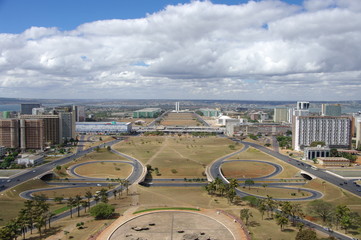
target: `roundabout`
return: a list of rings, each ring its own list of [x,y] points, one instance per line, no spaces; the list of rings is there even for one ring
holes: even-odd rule
[[[227,176],[225,176],[222,170],[222,164],[245,163],[252,163],[259,164],[256,166],[260,167],[259,163],[260,164],[264,164],[273,168],[274,169],[267,168],[267,171],[262,172],[261,170],[258,177],[235,177],[239,181],[244,181],[248,179],[252,179],[254,181],[260,181],[260,183],[256,183],[254,182],[253,186],[261,187],[265,186],[262,182],[270,181],[271,183],[267,182],[267,187],[268,185],[273,188],[278,190],[274,192],[279,192],[279,197],[273,197],[274,200],[285,201],[292,201],[313,200],[318,199],[323,197],[322,193],[318,191],[306,188],[299,187],[305,184],[305,182],[301,183],[297,182],[280,182],[284,179],[276,179],[272,178],[279,174],[283,171],[283,167],[279,164],[267,161],[257,160],[241,160],[237,159],[227,160],[237,154],[238,154],[247,150],[250,146],[247,142],[243,142],[244,148],[238,151],[233,154],[228,155],[213,162],[208,169],[208,179],[214,180],[216,178],[220,178],[223,182],[228,183]],[[267,193],[265,197],[259,193],[261,192],[252,192],[244,190],[241,187],[245,189],[245,183],[239,183],[239,187],[236,189],[237,195],[241,197],[250,196],[254,196],[260,198],[267,198]],[[283,193],[288,191],[292,191],[289,198]],[[232,172],[237,172],[237,169],[232,169]],[[298,196],[297,193],[301,193],[301,196]]]

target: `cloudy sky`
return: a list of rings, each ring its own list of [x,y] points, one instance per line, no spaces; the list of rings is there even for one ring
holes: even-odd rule
[[[302,100],[361,100],[361,0],[318,0],[258,1],[224,0],[212,1],[110,0],[106,1],[74,0],[51,1],[45,0],[0,0],[0,97],[45,98],[59,98],[174,99]]]

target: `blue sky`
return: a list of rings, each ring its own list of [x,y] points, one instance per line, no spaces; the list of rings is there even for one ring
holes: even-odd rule
[[[285,1],[273,0],[251,1],[235,0],[189,1],[123,0],[0,0],[0,97],[38,98],[74,98],[177,99],[221,99],[254,100],[360,100],[361,84],[361,0],[291,0]]]
[[[44,27],[56,27],[62,30],[72,30],[81,24],[98,20],[115,19],[127,19],[142,18],[149,14],[160,11],[168,5],[175,5],[181,3],[188,3],[191,1],[171,0],[0,0],[0,33],[20,33],[33,26]],[[245,0],[212,0],[211,3],[220,4],[235,5],[248,2]],[[302,5],[302,0],[286,0],[285,2]]]

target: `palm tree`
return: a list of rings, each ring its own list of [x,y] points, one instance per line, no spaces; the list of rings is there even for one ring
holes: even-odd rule
[[[129,185],[129,180],[125,179],[124,181],[123,179],[123,185],[125,186],[127,195],[128,195]]]
[[[78,217],[80,217],[80,211],[81,201],[82,199],[80,195],[76,195],[74,201],[75,206],[77,207]]]
[[[74,199],[72,197],[68,197],[70,198],[67,200],[67,205],[70,209],[70,214],[72,219],[72,209],[74,205]]]
[[[48,226],[50,230],[51,225],[50,227],[51,220],[56,214],[52,212],[50,212],[47,214],[48,222]]]
[[[100,201],[104,202],[102,203],[107,203],[108,201],[108,197],[107,190],[103,188],[100,190],[99,197],[100,197]]]
[[[262,218],[263,221],[264,214],[267,210],[267,207],[264,200],[261,200],[258,205],[257,208],[261,214]]]
[[[30,233],[32,234],[32,231],[34,222],[35,214],[33,206],[34,202],[33,200],[26,200],[24,204],[25,208],[25,213],[24,211],[25,216],[24,216],[26,220],[27,224],[30,229]]]
[[[93,196],[91,192],[90,191],[86,191],[85,196],[85,198],[87,198],[88,206],[90,209],[90,200]]]
[[[218,192],[221,185],[222,183],[223,185],[223,181],[218,177],[216,177],[213,182],[214,182],[215,186],[215,191]]]
[[[268,212],[272,213],[271,214],[272,219],[273,217],[273,211],[275,208],[277,204],[273,199],[271,196],[267,195],[267,199],[265,201],[266,205],[268,209]]]
[[[232,203],[236,195],[236,190],[233,188],[229,188],[226,193],[226,197],[227,197],[229,203]]]
[[[249,190],[250,190],[250,186],[253,185],[254,185],[254,180],[250,179],[246,179],[245,181],[245,185],[248,185],[249,186]]]
[[[94,198],[95,203],[97,204],[98,203],[100,199],[98,195],[95,195]]]
[[[277,213],[275,218],[276,218],[277,225],[280,225],[281,231],[283,231],[283,226],[288,224],[288,218],[283,215],[284,214]]]
[[[117,196],[117,192],[118,192],[115,188],[113,191],[114,198],[115,200]]]
[[[245,225],[248,225],[248,221],[250,217],[253,217],[252,212],[251,214],[250,209],[244,208],[245,209],[241,209],[240,213],[240,217],[243,221],[244,219],[246,220]]]
[[[39,215],[35,220],[35,225],[38,230],[38,231],[41,237],[42,234],[42,231],[41,230],[43,226],[46,226],[46,219],[44,215]]]
[[[239,186],[238,181],[237,179],[233,179],[233,178],[229,180],[229,186],[232,188],[237,188]]]
[[[84,209],[84,210],[86,214],[86,208],[89,206],[87,201],[81,201],[81,205]]]

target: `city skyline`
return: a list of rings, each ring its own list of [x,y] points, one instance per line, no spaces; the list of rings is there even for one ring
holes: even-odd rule
[[[141,98],[166,99],[294,100],[299,98],[314,101],[360,100],[358,93],[361,89],[360,45],[361,33],[357,23],[361,21],[361,3],[353,0],[265,1],[220,1],[155,1],[150,4],[143,1],[125,1],[121,4],[109,1],[91,15],[92,7],[100,7],[91,0],[87,6],[81,1],[72,7],[66,0],[60,9],[56,4],[40,4],[46,2],[22,1],[0,1],[1,24],[0,29],[0,96],[5,97],[82,99],[137,99]],[[60,13],[52,18],[48,16],[58,7]],[[11,9],[17,9],[19,14],[8,14]],[[79,14],[82,3],[84,8]],[[47,21],[46,17],[55,21]]]

